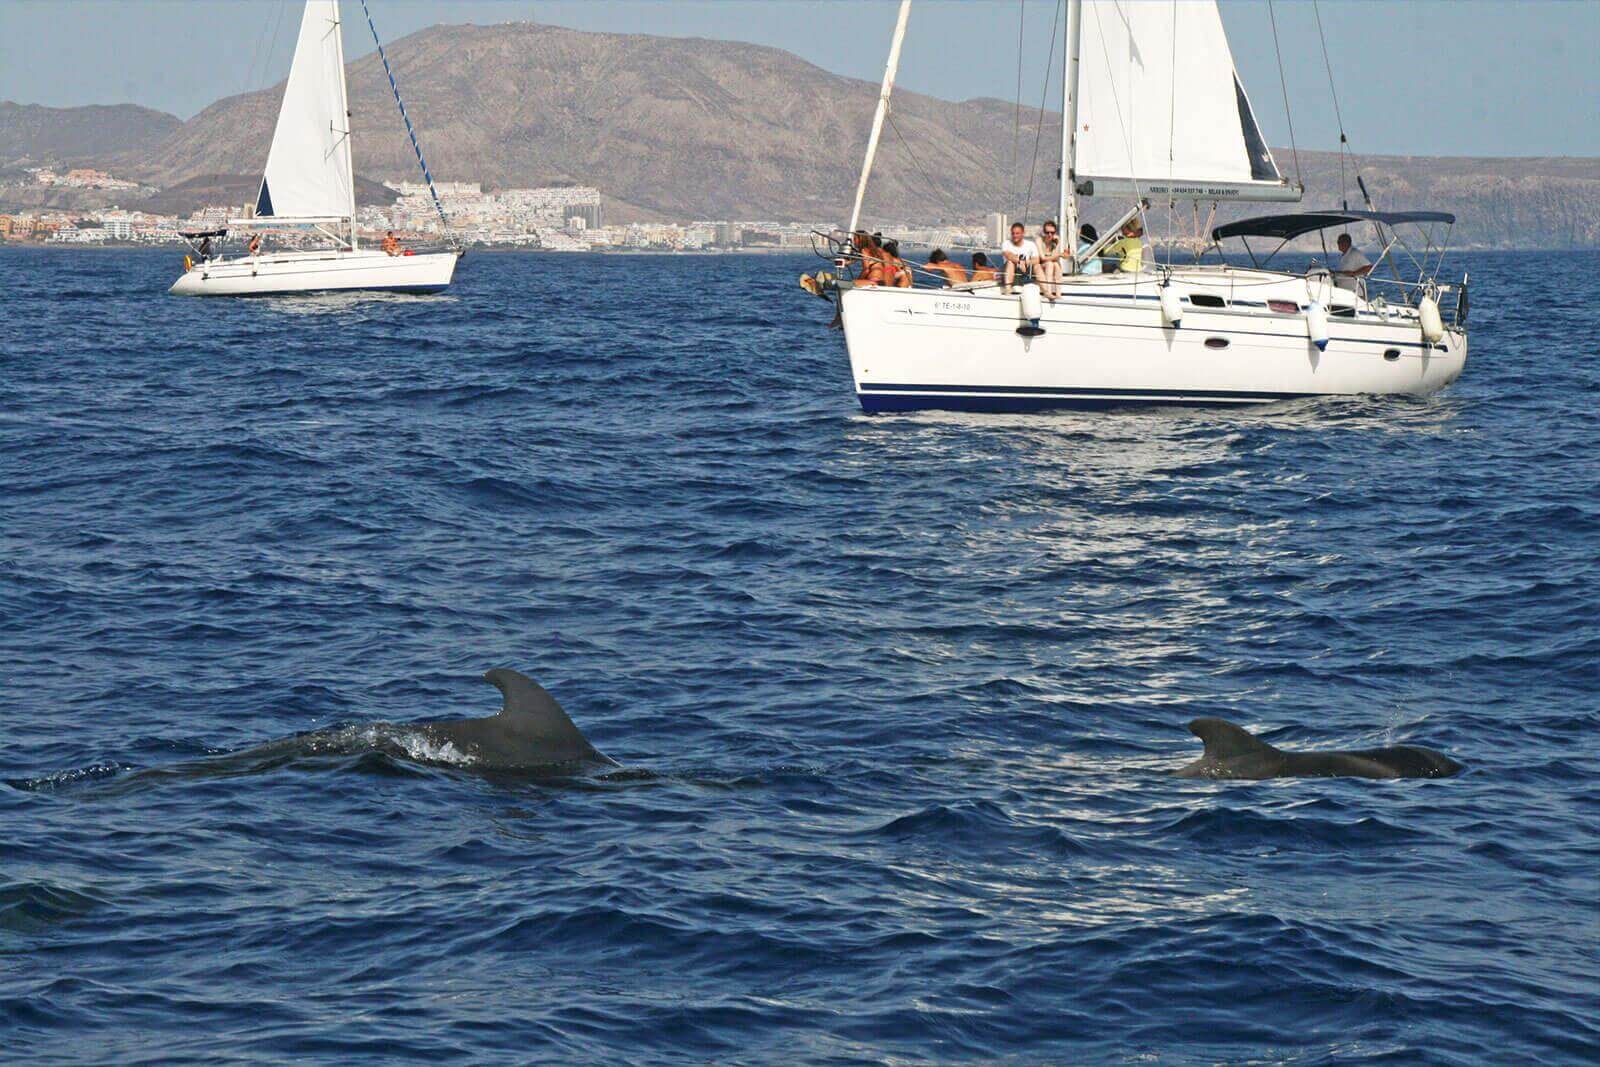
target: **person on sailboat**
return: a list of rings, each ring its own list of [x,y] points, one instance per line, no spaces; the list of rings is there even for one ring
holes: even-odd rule
[[[950,259],[943,250],[935,248],[930,254],[925,266],[928,271],[941,273],[946,277],[946,287],[951,287],[968,282],[968,274],[965,268]]]
[[[859,272],[855,284],[866,286],[873,286],[885,284],[887,279],[885,265],[882,259],[882,250],[877,239],[866,231],[856,231],[854,238],[855,247],[859,257]]]
[[[1060,294],[1060,286],[1063,270],[1062,260],[1065,256],[1056,221],[1047,221],[1041,226],[1039,244],[1038,274],[1042,284],[1043,294],[1046,299],[1054,302]]]
[[[400,244],[393,231],[389,230],[386,235],[381,244],[381,250],[389,256],[397,256],[401,254]]]
[[[1336,267],[1332,272],[1335,286],[1353,292],[1360,292],[1362,280],[1372,269],[1371,262],[1358,250],[1354,248],[1351,236],[1347,233],[1341,233],[1336,240],[1337,247],[1341,254]]]
[[[975,252],[971,258],[971,282],[994,282],[997,276],[996,271],[990,264],[987,255],[982,252]]]
[[[247,246],[247,255],[253,257],[258,255],[262,244],[261,238],[261,234],[253,234],[250,239]]]
[[[1104,257],[1117,260],[1117,270],[1122,273],[1138,273],[1142,267],[1143,243],[1142,237],[1143,231],[1140,220],[1136,217],[1128,220],[1121,229],[1121,237],[1103,250]]]
[[[197,250],[200,256],[202,262],[207,262],[211,259],[212,253],[211,238],[207,236],[202,238]]]
[[[900,257],[898,242],[893,240],[882,242],[883,260],[886,272],[886,284],[901,288],[912,288],[913,280],[911,266]]]
[[[1009,293],[1014,285],[1017,274],[1021,273],[1025,282],[1029,274],[1037,265],[1040,253],[1037,244],[1026,236],[1025,226],[1020,222],[1014,222],[1010,228],[1010,240],[1002,246],[1001,251],[1005,261],[1004,280],[1004,292]]]
[[[1079,227],[1079,243],[1077,251],[1078,263],[1078,273],[1084,275],[1101,275],[1103,268],[1103,262],[1099,257],[1085,258],[1098,240],[1098,231],[1093,225],[1086,223]]]

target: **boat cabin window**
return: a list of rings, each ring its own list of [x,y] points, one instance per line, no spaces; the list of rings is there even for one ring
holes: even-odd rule
[[[1197,307],[1214,308],[1225,308],[1228,304],[1223,298],[1214,294],[1197,292],[1192,292],[1189,296],[1190,304]]]
[[[1295,301],[1276,299],[1268,299],[1268,305],[1270,310],[1278,313],[1298,313],[1301,309],[1299,304]]]

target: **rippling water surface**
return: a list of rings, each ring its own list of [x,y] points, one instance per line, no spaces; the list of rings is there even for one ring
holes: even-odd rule
[[[801,259],[469,256],[448,296],[210,301],[168,299],[172,253],[0,253],[0,1025],[9,1060],[421,1059],[687,1061],[1582,1061],[1600,1056],[1600,710],[1597,256],[1458,256],[1475,279],[1472,353],[1464,379],[1435,399],[1305,401],[1247,410],[1005,416],[860,414],[827,309],[793,287]],[[493,713],[500,698],[478,675],[502,664],[538,677],[625,772],[557,782],[486,775],[383,745],[379,723]],[[1200,750],[1182,724],[1199,714],[1229,717],[1288,747],[1427,744],[1468,765],[1451,780],[1222,783],[1169,777]],[[342,744],[251,747],[335,727]]]

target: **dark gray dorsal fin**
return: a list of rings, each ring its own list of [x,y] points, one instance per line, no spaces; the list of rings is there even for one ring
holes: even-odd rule
[[[1255,755],[1262,756],[1279,754],[1279,750],[1255,737],[1238,725],[1218,718],[1199,718],[1188,723],[1188,729],[1204,742],[1203,759],[1221,760]]]
[[[573,746],[578,753],[598,755],[552,695],[531,679],[515,670],[496,668],[486,672],[483,678],[500,690],[505,700],[497,718],[519,735],[547,743],[557,743]]]

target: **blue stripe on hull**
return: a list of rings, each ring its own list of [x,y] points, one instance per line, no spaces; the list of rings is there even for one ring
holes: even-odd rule
[[[1307,393],[1266,393],[1211,390],[1114,389],[1084,389],[1064,390],[1046,387],[1007,387],[1003,389],[964,386],[873,384],[870,392],[857,392],[863,410],[870,413],[921,410],[925,409],[979,412],[1024,412],[1057,409],[1097,410],[1125,406],[1232,406],[1269,403],[1318,395]]]

